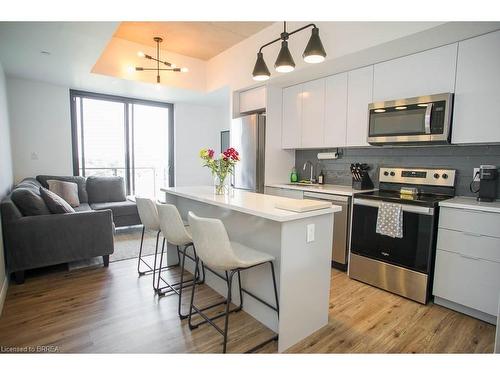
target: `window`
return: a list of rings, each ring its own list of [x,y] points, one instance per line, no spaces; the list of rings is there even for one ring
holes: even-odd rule
[[[124,177],[127,194],[146,196],[158,196],[161,187],[174,185],[173,168],[173,104],[164,103],[70,90],[73,143],[73,162],[74,174],[88,177],[93,175],[106,176],[119,176]]]

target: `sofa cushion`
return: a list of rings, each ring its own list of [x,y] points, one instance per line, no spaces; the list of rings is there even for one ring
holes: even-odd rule
[[[40,187],[40,195],[45,202],[52,214],[74,213],[75,211],[68,202],[67,202],[61,197],[55,193],[47,189]]]
[[[74,210],[77,212],[81,212],[92,211],[92,209],[88,203],[80,203],[80,205],[76,207],[74,207]]]
[[[48,215],[51,213],[45,202],[37,191],[32,188],[28,187],[24,184],[20,184],[12,191],[11,195],[11,199],[14,203],[19,209],[21,213],[25,216],[42,215]]]
[[[126,216],[131,215],[138,215],[137,207],[135,202],[130,201],[126,200],[127,201],[119,202],[92,203],[90,204],[91,208],[95,210],[100,210],[111,209],[114,217]]]
[[[46,180],[49,186],[49,190],[57,195],[67,202],[70,206],[75,207],[79,206],[80,204],[78,193],[78,186],[76,183],[72,182],[56,180]]]
[[[41,185],[45,188],[49,189],[48,180],[55,180],[71,182],[78,184],[78,194],[80,203],[84,203],[88,202],[88,196],[86,186],[86,178],[81,176],[61,176],[43,175],[39,175],[35,178],[41,183]]]
[[[113,177],[91,176],[87,178],[87,188],[89,203],[122,202],[126,201],[124,181],[122,177]]]

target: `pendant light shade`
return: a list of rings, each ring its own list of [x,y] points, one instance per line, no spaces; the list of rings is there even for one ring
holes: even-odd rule
[[[319,36],[319,30],[316,26],[312,30],[311,36],[305,49],[303,55],[304,61],[308,63],[319,63],[325,61],[326,53]]]
[[[270,72],[264,60],[262,52],[258,52],[257,57],[257,58],[253,71],[252,76],[253,74],[253,79],[257,81],[262,81],[266,80],[270,78]]]
[[[295,64],[292,56],[288,48],[288,43],[285,39],[282,42],[281,48],[275,63],[275,70],[279,72],[285,73],[293,71],[295,68]]]

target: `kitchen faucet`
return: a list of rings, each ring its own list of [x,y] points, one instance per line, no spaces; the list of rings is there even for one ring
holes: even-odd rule
[[[310,165],[310,182],[313,183],[315,182],[315,178],[313,176],[313,170],[314,166],[312,162],[308,160],[304,163],[303,167],[303,171],[305,171],[308,164]]]

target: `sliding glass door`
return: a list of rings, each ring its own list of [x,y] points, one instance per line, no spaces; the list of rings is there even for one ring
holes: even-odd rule
[[[173,174],[173,105],[169,103],[161,103],[71,90],[71,106],[73,141],[73,162],[75,175],[88,176],[96,175],[103,176],[120,176],[124,178],[128,194],[144,196],[157,197],[161,187],[174,185]]]

